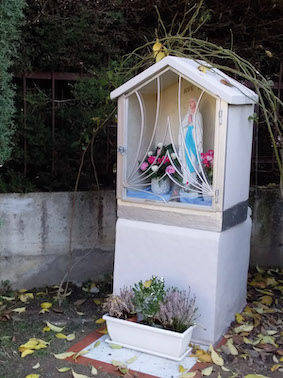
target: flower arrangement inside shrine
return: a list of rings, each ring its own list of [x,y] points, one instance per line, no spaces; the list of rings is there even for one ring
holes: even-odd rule
[[[161,180],[168,175],[172,176],[176,180],[180,179],[180,175],[176,171],[180,169],[180,164],[175,153],[173,149],[172,144],[168,145],[164,145],[161,143],[159,143],[154,151],[148,151],[147,156],[140,166],[140,170],[142,174],[149,173],[151,178],[157,178]]]
[[[210,149],[205,153],[201,153],[201,159],[203,167],[210,184],[212,184],[213,176],[213,165],[214,155],[214,151]]]

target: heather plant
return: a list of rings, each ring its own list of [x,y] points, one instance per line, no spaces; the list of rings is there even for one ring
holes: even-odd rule
[[[178,332],[183,332],[191,326],[195,324],[195,321],[197,317],[197,309],[195,305],[195,297],[191,295],[185,291],[181,291],[175,288],[170,288],[166,293],[164,300],[159,304],[159,310],[155,316],[155,320],[159,323],[166,329],[172,330]]]
[[[146,323],[152,324],[155,316],[159,310],[160,303],[162,302],[166,294],[164,282],[164,278],[159,278],[155,276],[152,276],[151,279],[144,282],[140,281],[134,285],[133,289],[134,295],[133,301],[139,318]]]
[[[131,288],[124,288],[120,290],[120,294],[118,295],[111,294],[106,300],[103,305],[103,308],[108,314],[110,316],[123,319],[127,319],[128,317],[136,313],[133,302],[133,296],[134,296],[133,292]]]

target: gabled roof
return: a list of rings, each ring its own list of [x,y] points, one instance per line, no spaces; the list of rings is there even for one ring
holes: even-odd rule
[[[153,65],[128,81],[110,93],[111,99],[114,99],[133,90],[157,75],[167,68],[171,68],[196,85],[204,89],[227,102],[231,104],[250,104],[258,101],[258,97],[256,93],[230,77],[221,71],[211,66],[211,69],[206,70],[206,72],[200,71],[198,67],[203,64],[207,66],[208,64],[202,61],[197,61],[187,58],[168,56]],[[230,86],[220,81],[223,80],[230,83]]]

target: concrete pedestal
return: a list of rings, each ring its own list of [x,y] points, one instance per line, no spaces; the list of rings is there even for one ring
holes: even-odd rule
[[[197,305],[200,316],[197,322],[205,328],[196,327],[194,331],[192,341],[196,343],[207,344],[215,343],[223,334],[233,320],[236,313],[242,310],[246,302],[246,294],[247,276],[249,261],[251,225],[250,215],[246,221],[223,232],[206,231],[123,219],[118,219],[116,229],[116,241],[114,275],[114,293],[118,293],[121,287],[133,285],[136,281],[148,279],[154,274],[164,278],[168,286],[175,286],[181,289],[187,289],[189,285],[196,296]]]

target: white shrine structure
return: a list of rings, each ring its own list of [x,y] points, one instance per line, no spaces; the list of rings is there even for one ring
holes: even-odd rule
[[[112,99],[118,98],[117,202],[118,208],[114,273],[114,292],[155,275],[165,278],[167,283],[182,289],[190,287],[195,296],[200,316],[198,320],[200,326],[195,328],[192,341],[204,344],[215,343],[234,319],[235,313],[241,312],[246,302],[246,289],[250,247],[251,221],[248,207],[250,166],[252,142],[254,105],[258,99],[255,93],[217,69],[191,59],[167,56],[110,93]]]

